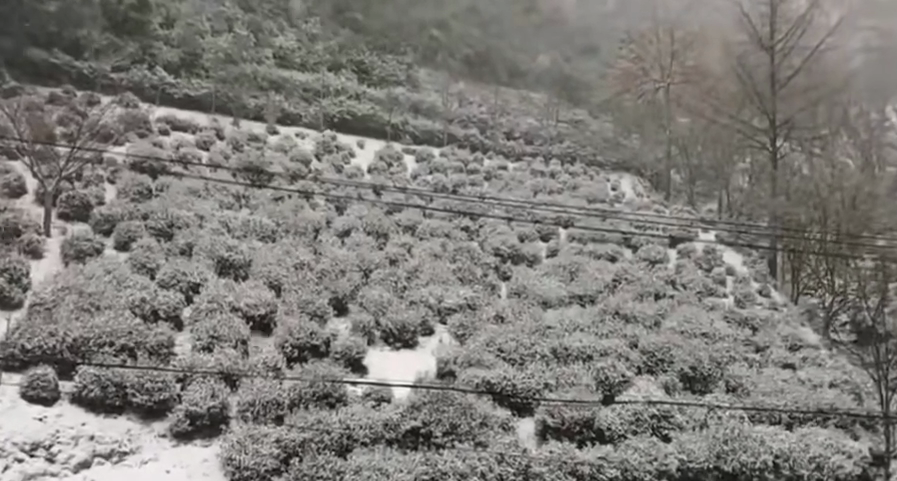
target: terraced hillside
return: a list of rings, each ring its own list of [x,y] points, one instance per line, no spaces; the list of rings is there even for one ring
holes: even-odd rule
[[[755,256],[745,258],[713,242],[713,233],[663,226],[630,215],[639,212],[669,214],[634,177],[538,157],[514,164],[497,155],[411,147],[334,134],[244,122],[241,127],[196,113],[149,107],[128,96],[110,99],[70,90],[25,90],[32,108],[59,119],[111,100],[119,105],[108,129],[119,141],[68,182],[56,201],[53,236],[41,236],[35,181],[22,166],[20,148],[4,142],[2,230],[5,251],[0,272],[0,299],[14,320],[0,345],[5,382],[19,382],[25,404],[8,385],[0,393],[0,458],[14,460],[0,471],[0,480],[150,476],[156,479],[300,480],[368,480],[668,480],[721,479],[858,480],[871,476],[869,450],[879,431],[875,424],[858,418],[636,403],[640,400],[767,406],[812,410],[869,409],[871,398],[862,374],[823,348],[795,311],[770,288]],[[462,199],[459,195],[494,196],[615,210],[600,217]],[[362,388],[322,381],[365,377],[488,391],[488,396],[455,390]],[[109,439],[80,440],[87,430],[110,432]],[[543,398],[589,400],[590,404],[547,402]],[[82,366],[78,363],[126,364],[133,368]]]

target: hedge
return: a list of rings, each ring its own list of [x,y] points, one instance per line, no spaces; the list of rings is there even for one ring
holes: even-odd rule
[[[123,72],[107,72],[89,63],[76,60],[57,53],[52,54],[29,47],[24,53],[7,60],[7,68],[23,82],[59,85],[72,85],[80,89],[116,95],[124,91],[131,92],[144,101],[182,109],[208,112],[212,111],[214,89],[205,81],[194,79],[176,79],[161,71],[152,71],[139,67]],[[409,117],[397,121],[388,115],[377,92],[360,86],[361,96],[326,100],[323,105],[310,105],[297,99],[290,99],[284,104],[278,122],[285,125],[316,129],[320,127],[318,114],[312,114],[319,108],[326,108],[325,128],[345,134],[382,139],[405,138],[412,144],[442,147],[445,135],[441,120]],[[451,128],[447,135],[447,143],[460,145],[476,151],[491,151],[510,159],[533,157],[557,158],[565,163],[581,161],[610,168],[614,167],[597,149],[588,145],[594,142],[594,133],[570,131],[570,142],[546,142],[533,137],[528,144],[514,139],[531,137],[530,132],[515,132],[503,140],[491,141],[492,131],[477,131],[484,127],[482,122],[472,120],[468,128]],[[227,101],[232,103],[223,110],[240,112],[250,120],[265,122],[265,95],[247,94]],[[320,82],[314,79],[304,81],[288,74],[265,79],[274,90],[315,89],[320,88]],[[494,126],[495,130],[506,130],[512,126]]]

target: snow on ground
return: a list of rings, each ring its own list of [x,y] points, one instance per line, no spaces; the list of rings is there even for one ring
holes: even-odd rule
[[[226,479],[218,465],[215,445],[195,445],[176,446],[162,435],[164,423],[141,423],[126,417],[105,417],[93,415],[64,401],[50,408],[29,404],[21,400],[14,385],[19,376],[4,374],[3,385],[0,385],[0,418],[2,422],[2,434],[0,441],[0,481],[21,481],[55,479],[70,481],[118,481],[125,479],[137,481],[184,480],[198,479],[220,481]]]
[[[698,239],[696,243],[701,250],[708,245],[716,245],[719,250],[722,254],[724,263],[733,268],[738,275],[748,275],[749,273],[744,261],[744,256],[740,253],[729,247],[717,243],[717,233],[711,230],[709,231],[700,231]],[[778,290],[773,289],[771,293],[772,300],[777,304],[782,304],[788,301]],[[727,290],[731,293],[734,280],[733,276],[727,276]],[[761,286],[755,281],[751,279],[751,286],[755,290]]]
[[[436,356],[440,347],[450,345],[452,338],[442,325],[436,327],[436,334],[422,339],[419,347],[415,349],[393,350],[382,348],[374,348],[369,350],[365,359],[364,363],[368,370],[367,379],[397,382],[414,382],[420,379],[427,379],[435,377],[436,371]],[[410,393],[411,389],[402,387],[392,387],[393,394],[396,399],[403,399]]]

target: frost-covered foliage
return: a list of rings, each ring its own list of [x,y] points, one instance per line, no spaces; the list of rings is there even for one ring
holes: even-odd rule
[[[178,117],[162,116],[153,128],[178,133],[132,145],[128,167],[118,180],[118,198],[104,205],[93,203],[80,179],[60,197],[60,215],[90,225],[62,241],[63,272],[32,288],[28,259],[10,250],[0,258],[0,309],[17,309],[31,293],[29,309],[0,344],[4,369],[31,370],[33,399],[52,399],[52,375],[74,380],[72,402],[96,412],[168,418],[169,434],[180,440],[224,434],[221,460],[230,481],[322,479],[418,480],[423,479],[604,479],[611,481],[722,479],[856,480],[868,474],[869,461],[862,434],[877,435],[874,428],[857,420],[761,414],[708,413],[692,409],[618,403],[634,397],[741,404],[771,403],[807,409],[865,409],[860,375],[793,331],[795,320],[790,311],[765,309],[773,302],[748,276],[732,276],[719,249],[663,240],[673,234],[623,222],[545,214],[401,193],[332,186],[335,200],[166,176],[198,167],[150,161],[140,152],[170,155],[196,148],[210,161],[239,170],[235,177],[245,182],[281,182],[314,189],[312,176],[383,177],[394,183],[447,193],[486,194],[587,206],[609,204],[612,186],[593,168],[535,156],[511,168],[503,156],[453,147],[438,151],[389,145],[378,150],[366,173],[351,163],[362,144],[342,141],[332,131],[308,137],[204,127]],[[437,350],[437,382],[485,391],[481,396],[419,390],[400,403],[388,389],[349,390],[337,380],[366,374],[369,360],[383,351],[421,349],[437,343],[425,338],[449,333],[454,342]],[[42,241],[37,228],[19,213],[0,211],[0,239],[31,257]],[[493,450],[521,452],[516,425],[523,418],[534,425],[535,456],[486,457]],[[76,366],[91,360],[205,371],[175,374]],[[547,397],[593,400],[588,407],[536,402]],[[478,212],[528,218],[536,225],[480,218]],[[617,230],[641,229],[637,236],[613,233]],[[143,130],[141,117],[127,120]],[[287,175],[266,177],[269,169]]]

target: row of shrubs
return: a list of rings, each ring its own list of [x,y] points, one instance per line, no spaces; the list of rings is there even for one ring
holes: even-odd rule
[[[721,479],[735,480],[784,479],[799,481],[866,481],[874,479],[875,470],[871,465],[869,455],[862,446],[826,431],[808,430],[791,433],[739,424],[732,421],[698,432],[681,435],[669,444],[650,438],[637,438],[616,447],[580,450],[564,444],[549,444],[534,452],[527,452],[509,443],[499,444],[493,449],[470,449],[430,451],[423,447],[410,451],[404,449],[378,447],[360,448],[347,456],[332,447],[328,449],[305,441],[309,434],[295,429],[252,426],[244,426],[230,434],[222,449],[226,474],[231,481],[247,481],[273,478],[291,480],[309,479],[332,480],[358,479],[400,481],[426,479],[475,479],[489,481],[513,479],[571,481],[589,480],[626,481]],[[341,436],[348,440],[364,432],[361,428],[349,428]]]
[[[155,371],[149,364],[139,364],[132,368],[93,367],[87,366],[77,368],[68,398],[71,403],[97,414],[132,414],[144,419],[154,420],[169,417],[171,434],[180,439],[214,436],[226,430],[233,417],[244,422],[282,425],[293,411],[313,409],[336,409],[354,402],[344,385],[314,381],[318,379],[340,379],[346,373],[335,365],[324,362],[312,363],[292,371],[291,376],[301,376],[304,382],[283,382],[266,370],[235,370],[230,374],[213,374],[218,368],[200,358],[182,360],[171,369],[160,365]],[[24,401],[44,406],[52,406],[62,399],[60,381],[55,368],[46,363],[26,370],[20,389],[20,395]],[[392,398],[390,390],[372,388],[362,392],[359,402],[375,407],[390,403]]]
[[[321,128],[319,109],[325,109],[325,127],[345,134],[384,139],[405,139],[408,143],[441,147],[447,144],[461,145],[477,151],[495,152],[514,160],[529,156],[542,156],[572,161],[578,160],[597,165],[608,162],[599,152],[598,146],[584,144],[590,137],[574,131],[568,137],[576,139],[577,144],[562,141],[563,135],[542,134],[540,128],[505,132],[521,128],[524,122],[511,122],[507,125],[489,125],[488,117],[474,111],[469,119],[458,119],[447,132],[443,124],[441,109],[437,100],[404,99],[405,103],[423,102],[435,104],[413,110],[422,113],[432,111],[440,113],[432,118],[416,115],[393,116],[381,93],[360,86],[352,94],[338,100],[328,99],[319,105],[312,105],[298,99],[289,99],[281,108],[279,123],[315,129]],[[190,110],[210,112],[213,104],[213,87],[202,80],[174,79],[164,73],[138,68],[122,73],[104,71],[91,64],[60,55],[29,49],[24,54],[10,60],[8,67],[27,82],[69,84],[85,90],[97,90],[115,95],[123,91],[132,92],[144,101]],[[222,112],[239,112],[250,120],[264,121],[267,102],[264,95],[248,95],[215,100]],[[317,79],[285,75],[281,78],[268,79],[282,91],[320,89],[321,82]],[[504,132],[500,140],[495,141],[495,132]],[[322,98],[319,94],[302,98]]]

